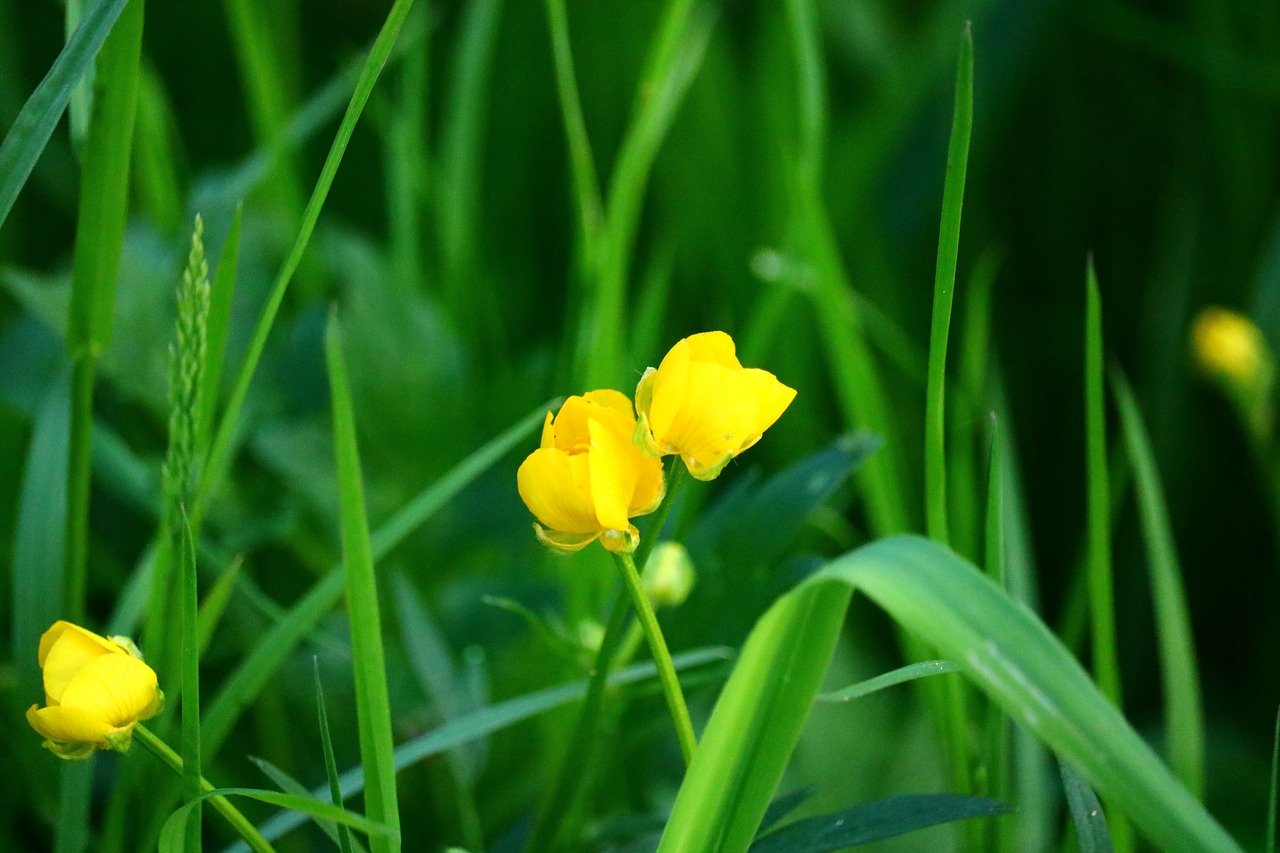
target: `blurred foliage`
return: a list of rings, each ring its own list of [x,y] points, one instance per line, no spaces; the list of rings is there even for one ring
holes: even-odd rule
[[[824,194],[851,281],[911,356],[925,353],[957,34],[972,19],[976,59],[974,132],[961,240],[957,317],[971,298],[964,285],[984,252],[998,255],[989,356],[1018,460],[1047,622],[1065,611],[1084,527],[1082,328],[1085,257],[1092,252],[1101,284],[1107,348],[1133,380],[1152,436],[1191,602],[1209,723],[1209,805],[1243,841],[1261,830],[1272,710],[1280,694],[1277,541],[1270,485],[1228,403],[1192,369],[1187,333],[1197,309],[1214,302],[1251,313],[1275,348],[1280,337],[1280,4],[1226,0],[1056,2],[823,0],[817,4],[828,80]],[[269,599],[287,607],[337,560],[337,509],[321,338],[331,302],[341,305],[372,526],[540,401],[578,389],[570,366],[578,316],[572,184],[542,2],[419,2],[353,140],[251,392],[234,474],[207,511],[205,535],[233,554]],[[372,0],[148,4],[131,216],[119,281],[115,337],[98,370],[89,613],[101,627],[154,530],[165,424],[165,348],[190,219],[203,214],[210,259],[217,259],[237,200],[246,216],[223,392],[228,388],[350,90],[352,72],[390,5]],[[629,317],[638,317],[652,281],[657,348],[626,353],[634,378],[680,336],[715,327],[743,336],[786,278],[790,185],[800,126],[793,55],[781,3],[741,0],[706,4],[715,18],[704,60],[654,166],[632,269]],[[581,676],[581,669],[483,596],[507,597],[571,625],[600,616],[613,577],[603,553],[556,561],[538,552],[514,488],[513,457],[483,476],[381,563],[437,628],[459,695],[431,700],[411,673],[394,609],[384,609],[398,742],[466,708]],[[725,595],[744,550],[713,512],[736,501],[767,527],[770,513],[754,501],[781,478],[854,466],[835,402],[811,304],[802,286],[786,294],[772,336],[739,344],[800,393],[786,417],[718,483],[691,489],[676,516],[701,577],[687,607],[667,615],[673,646],[737,642],[778,589],[806,571],[806,554],[834,554],[866,539],[863,509],[841,473],[790,539],[750,566],[748,595]],[[59,465],[34,456],[50,391],[65,382],[63,344],[80,167],[64,119],[0,234],[0,636],[0,702],[9,721],[32,701],[34,648],[11,616],[22,485]],[[809,814],[943,782],[929,733],[904,692],[817,712],[792,769],[795,781],[819,784]],[[211,777],[265,782],[243,756],[256,753],[310,784],[323,780],[310,656],[319,655],[340,768],[357,762],[345,628],[336,614],[292,658],[207,770]],[[569,23],[583,107],[598,172],[612,169],[661,4],[568,0]],[[490,849],[531,814],[572,718],[563,712],[495,736],[465,761]],[[656,693],[637,696],[602,753],[593,812],[613,817],[668,808],[678,759]],[[1118,625],[1129,717],[1155,732],[1159,684],[1138,521],[1127,499],[1115,535]],[[62,47],[60,4],[0,0],[0,127],[6,127]],[[7,739],[0,832],[26,850],[48,847],[57,769],[26,731]],[[401,773],[406,837],[457,843],[456,768],[441,759]],[[884,618],[859,601],[829,679],[843,685],[892,666],[895,645]],[[234,595],[205,663],[205,684],[217,685],[273,619],[271,607],[247,594]],[[882,353],[880,364],[901,429],[892,436],[920,482],[924,383]],[[263,103],[239,58],[232,10],[243,7],[270,57],[272,103]],[[715,694],[710,684],[692,692],[696,720]],[[896,850],[951,837],[935,829]]]

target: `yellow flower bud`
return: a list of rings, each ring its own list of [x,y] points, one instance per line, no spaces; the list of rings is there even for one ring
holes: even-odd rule
[[[43,673],[46,707],[31,706],[26,713],[29,724],[46,739],[43,745],[61,758],[75,760],[88,758],[96,748],[124,751],[128,749],[135,724],[154,716],[163,705],[163,694],[158,688],[156,673],[140,659],[135,646],[125,638],[105,638],[61,619],[43,634],[39,646],[38,661]]]
[[[1258,382],[1267,363],[1266,346],[1259,329],[1246,316],[1218,307],[1209,307],[1200,312],[1194,323],[1192,336],[1196,361],[1210,375],[1244,386],[1251,386]]]
[[[574,552],[598,538],[609,551],[630,553],[637,546],[639,533],[628,519],[655,511],[664,494],[664,483],[661,462],[642,453],[631,441],[636,428],[631,401],[619,391],[602,390],[568,398],[557,415],[547,414],[540,447],[523,462],[517,474],[519,494],[528,508],[541,523],[533,525],[540,542],[562,553]]]
[[[642,585],[647,596],[655,608],[680,606],[688,597],[696,578],[692,562],[685,547],[677,542],[662,542],[655,547],[648,561],[642,580]]]
[[[636,407],[639,416],[636,443],[652,455],[679,454],[693,476],[701,480],[714,479],[732,458],[754,445],[788,407],[796,392],[765,370],[743,368],[737,359],[733,339],[724,332],[707,332],[681,340],[667,354],[657,369],[647,369],[636,390]]]

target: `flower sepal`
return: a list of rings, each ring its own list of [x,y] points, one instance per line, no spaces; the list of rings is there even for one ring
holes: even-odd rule
[[[537,540],[543,545],[554,552],[560,554],[569,554],[579,551],[599,537],[598,533],[579,534],[565,533],[547,529],[536,522],[532,524]]]
[[[626,530],[611,529],[603,532],[600,537],[602,545],[610,552],[618,554],[632,554],[638,547],[640,536],[638,529],[633,525],[629,525]]]
[[[105,734],[103,739],[107,749],[120,753],[126,753],[130,749],[132,742],[132,736],[135,724],[131,723],[128,725],[112,731]]]
[[[90,758],[96,749],[95,745],[91,743],[60,743],[47,739],[43,741],[42,746],[58,758],[69,761],[84,761]]]

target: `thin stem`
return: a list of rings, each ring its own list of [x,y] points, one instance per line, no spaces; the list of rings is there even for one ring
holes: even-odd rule
[[[677,734],[686,766],[691,763],[697,742],[682,691],[667,646],[651,604],[643,589],[634,561],[630,554],[615,554],[615,561],[631,596],[641,625],[645,632]]]
[[[260,853],[275,853],[274,848],[258,831],[254,825],[225,797],[217,796],[209,800],[215,811],[221,814],[236,831],[251,849]],[[181,778],[183,774],[183,762],[181,757],[162,740],[140,723],[134,727],[133,736],[135,741],[141,744],[157,758],[171,769]],[[206,778],[200,777],[200,785],[203,792],[212,792],[215,788]]]

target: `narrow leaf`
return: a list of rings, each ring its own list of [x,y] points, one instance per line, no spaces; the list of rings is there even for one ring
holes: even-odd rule
[[[936,674],[958,671],[958,667],[949,661],[934,660],[908,665],[835,691],[818,694],[815,700],[823,702],[847,702],[895,685]]]
[[[944,794],[919,794],[897,796],[862,804],[830,814],[798,821],[759,840],[750,847],[751,853],[827,853],[904,834],[932,826],[970,818],[997,816],[1011,811],[1005,804],[987,798]]]
[[[1078,839],[1080,853],[1112,853],[1112,845],[1105,816],[1101,804],[1096,795],[1085,780],[1065,761],[1059,759],[1059,767],[1064,790]]]
[[[335,457],[340,503],[342,545],[346,596],[352,642],[357,717],[362,764],[367,782],[365,804],[371,818],[398,831],[399,823],[392,727],[374,565],[367,522],[353,408],[342,351],[340,326],[336,314],[331,315],[326,337],[326,354],[331,388]],[[376,837],[370,841],[372,853],[399,853],[398,838]]]

